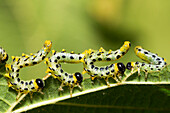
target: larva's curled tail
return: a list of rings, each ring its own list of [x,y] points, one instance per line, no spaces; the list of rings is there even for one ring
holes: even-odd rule
[[[137,56],[143,60],[147,62],[148,63],[141,62],[143,63],[139,62],[128,62],[126,66],[127,69],[133,71],[131,72],[135,72],[138,71],[138,75],[140,75],[140,71],[144,71],[145,73],[145,78],[147,81],[147,74],[150,72],[154,72],[162,70],[167,64],[165,59],[161,57],[160,58],[157,54],[151,53],[151,52],[144,49],[140,46],[136,46],[134,50]]]
[[[8,59],[8,55],[2,47],[0,47],[0,61],[1,63],[5,63]]]
[[[44,45],[43,48],[36,53],[32,53],[29,55],[27,55],[23,53],[22,56],[12,56],[12,63],[8,64],[6,64],[6,68],[7,72],[4,76],[8,78],[8,83],[10,88],[11,87],[17,91],[19,92],[18,97],[23,93],[28,93],[32,94],[34,92],[41,92],[42,88],[45,86],[44,81],[40,79],[36,79],[28,81],[21,80],[19,77],[19,72],[21,68],[34,65],[39,63],[44,60],[45,57],[47,56],[51,49],[52,43],[51,41],[47,40]]]
[[[91,49],[85,51],[83,54],[85,54],[84,63],[84,72],[82,73],[88,73],[92,78],[93,80],[96,77],[103,78],[105,79],[107,84],[109,85],[107,78],[112,77],[118,82],[120,81],[119,75],[124,73],[125,69],[125,67],[123,63],[117,63],[102,67],[98,67],[94,65],[95,62],[100,61],[112,61],[120,59],[121,57],[127,53],[131,45],[129,41],[125,41],[122,47],[119,47],[121,48],[115,51],[111,51],[113,50],[106,51],[102,48],[99,49],[99,51],[95,50],[91,50]]]

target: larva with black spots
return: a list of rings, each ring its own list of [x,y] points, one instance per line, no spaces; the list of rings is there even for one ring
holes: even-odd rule
[[[1,47],[0,48],[0,62],[2,63],[6,63],[6,62],[8,59],[8,55],[5,50]]]
[[[4,76],[8,78],[8,85],[14,89],[18,92],[18,94],[17,98],[19,98],[21,94],[25,93],[30,93],[31,96],[33,92],[39,92],[41,93],[42,88],[45,86],[44,81],[40,79],[36,79],[28,81],[21,80],[19,77],[19,72],[21,68],[29,66],[32,66],[39,63],[44,60],[45,57],[47,56],[51,49],[52,43],[51,41],[47,40],[46,39],[44,46],[41,50],[36,53],[32,53],[29,55],[27,55],[23,53],[22,56],[15,56],[17,57],[12,56],[12,63],[8,64],[6,64],[6,68],[7,72]],[[32,99],[32,96],[31,97]]]
[[[97,77],[98,78],[104,78],[108,86],[109,86],[108,78],[111,77],[117,81],[115,82],[119,82],[120,80],[119,75],[124,73],[125,69],[125,67],[123,63],[117,63],[101,67],[98,67],[94,65],[95,62],[100,61],[114,61],[119,59],[128,52],[129,49],[131,45],[129,41],[125,41],[122,47],[119,49],[115,51],[109,50],[110,51],[106,51],[102,48],[101,48],[98,50],[92,50],[90,49],[85,51],[83,54],[85,54],[85,56],[83,60],[84,64],[84,72],[82,73],[88,73],[91,77],[92,80]]]
[[[62,69],[61,64],[59,64],[63,62],[70,63],[79,63],[83,62],[81,61],[84,57],[84,54],[76,54],[72,51],[71,53],[66,53],[66,50],[64,49],[63,48],[62,52],[57,52],[54,50],[52,50],[52,54],[51,57],[44,59],[46,60],[45,64],[46,63],[48,67],[46,73],[48,73],[48,75],[43,79],[47,79],[50,76],[52,76],[62,82],[61,85],[58,90],[61,91],[63,91],[63,88],[61,87],[68,86],[70,87],[70,95],[72,98],[72,91],[75,86],[77,86],[81,89],[83,88],[80,85],[83,80],[83,78],[82,74],[78,72],[72,73],[68,73]]]
[[[134,72],[138,71],[138,75],[140,75],[140,71],[144,71],[145,73],[145,80],[147,80],[147,74],[151,72],[154,72],[162,70],[167,64],[166,61],[167,60],[163,58],[158,56],[157,54],[151,53],[151,52],[144,49],[140,46],[136,46],[134,50],[136,55],[143,60],[147,62],[148,63],[140,62],[128,62],[126,66],[127,69],[130,70],[132,71],[130,72]]]

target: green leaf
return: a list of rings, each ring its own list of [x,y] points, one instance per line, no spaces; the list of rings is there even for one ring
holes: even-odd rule
[[[141,77],[136,73],[132,75],[124,81],[120,83],[115,83],[112,78],[109,79],[110,83],[110,88],[108,87],[103,79],[98,79],[94,81],[94,85],[89,78],[85,79],[82,85],[84,90],[82,91],[77,88],[78,87],[74,88],[73,96],[71,99],[68,87],[64,87],[64,92],[58,92],[57,88],[58,89],[61,83],[57,80],[51,77],[46,80],[46,85],[44,89],[43,88],[44,95],[37,93],[33,93],[33,100],[31,101],[29,95],[23,95],[20,100],[16,100],[17,92],[10,88],[9,88],[6,80],[2,75],[0,78],[0,112],[21,112],[28,111],[32,113],[41,112],[45,113],[48,112],[79,112],[83,113],[87,112],[117,112],[115,113],[124,112],[161,112],[166,112],[170,111],[170,103],[169,105],[170,97],[166,92],[161,90],[163,88],[170,89],[170,65],[169,65],[160,72],[150,73],[148,76],[147,82],[145,82],[144,73],[141,73]],[[129,71],[126,71],[126,74],[129,74]],[[123,79],[127,77],[125,76]]]

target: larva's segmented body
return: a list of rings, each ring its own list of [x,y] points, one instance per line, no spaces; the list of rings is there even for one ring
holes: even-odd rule
[[[52,42],[48,40],[46,41],[45,42],[44,47],[39,51],[36,53],[31,53],[30,55],[22,54],[22,56],[21,57],[15,56],[17,57],[12,56],[12,63],[8,64],[6,64],[6,68],[7,72],[4,76],[8,78],[9,86],[10,87],[11,87],[17,91],[19,92],[19,96],[23,93],[28,93],[32,94],[32,92],[40,92],[43,87],[44,87],[44,83],[43,80],[39,79],[32,80],[28,81],[21,80],[19,77],[19,72],[21,68],[29,66],[32,66],[39,63],[44,60],[44,59],[48,54],[50,51],[52,44]]]
[[[128,62],[126,66],[127,69],[136,72],[134,71],[138,71],[138,75],[140,75],[140,71],[144,71],[145,73],[145,78],[147,81],[147,74],[150,72],[154,72],[162,70],[167,64],[166,61],[167,60],[163,58],[158,56],[157,54],[151,53],[151,52],[144,49],[140,46],[136,46],[134,50],[137,56],[143,60],[147,62],[148,63],[141,62],[143,63],[139,62]]]
[[[2,47],[0,47],[0,61],[1,63],[5,63],[8,59],[8,55]]]
[[[43,79],[47,79],[47,77],[52,76],[55,78],[56,78],[62,82],[60,87],[59,89],[60,91],[64,90],[61,88],[64,86],[69,86],[70,88],[70,94],[72,97],[72,92],[73,88],[77,85],[80,89],[81,87],[80,85],[83,79],[83,77],[80,72],[72,73],[73,74],[69,73],[68,73],[61,68],[61,64],[59,64],[63,62],[70,63],[79,63],[83,62],[81,61],[84,57],[84,54],[75,54],[74,52],[68,53],[63,49],[62,52],[57,52],[54,50],[52,50],[52,54],[51,57],[45,59],[46,61],[45,63],[47,64],[48,68],[46,72],[47,73],[49,74]]]
[[[119,75],[119,74],[123,74],[125,70],[125,67],[123,63],[117,63],[106,66],[100,67],[95,66],[94,63],[97,61],[114,61],[119,59],[124,55],[126,54],[129,49],[131,45],[129,41],[125,41],[123,46],[119,49],[115,51],[109,50],[110,51],[106,51],[102,48],[99,49],[99,51],[95,50],[91,50],[91,49],[85,51],[83,54],[85,54],[84,63],[84,74],[85,72],[87,73],[91,76],[92,80],[96,77],[103,78],[104,78],[108,86],[109,86],[108,78],[111,77],[112,77],[118,82],[120,80]],[[118,78],[119,80],[117,80],[117,76]]]

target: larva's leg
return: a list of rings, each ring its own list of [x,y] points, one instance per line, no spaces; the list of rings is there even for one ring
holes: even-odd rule
[[[72,84],[70,87],[70,97],[72,97],[72,94],[74,86]]]
[[[33,92],[28,93],[30,94],[30,98],[31,102],[32,102],[33,95],[32,97],[33,93]]]
[[[81,84],[77,83],[77,85],[79,88],[79,89],[83,90],[83,87],[79,85]]]
[[[147,81],[147,77],[148,73],[146,70],[145,75],[145,81]]]
[[[22,93],[19,91],[17,96],[16,99],[17,100],[20,98]]]
[[[105,80],[108,87],[110,87],[109,80],[108,82],[108,77],[107,77],[103,80]]]
[[[51,74],[47,74],[44,78],[43,76],[43,80],[45,80],[51,76]]]
[[[116,82],[118,83],[122,81],[121,78],[121,76],[117,75],[118,80],[117,78]]]
[[[142,75],[140,73],[140,68],[137,69],[138,73],[138,76]]]
[[[63,91],[63,88],[61,88],[65,85],[62,83],[58,89],[58,91]]]

